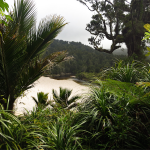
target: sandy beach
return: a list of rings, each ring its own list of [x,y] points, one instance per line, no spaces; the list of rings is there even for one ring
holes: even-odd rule
[[[25,91],[23,95],[16,100],[14,108],[15,110],[15,115],[18,115],[24,113],[26,108],[29,111],[34,109],[32,108],[36,106],[34,101],[32,100],[32,96],[36,98],[37,98],[37,92],[41,92],[41,91],[45,93],[49,93],[48,98],[48,100],[52,100],[52,89],[56,90],[59,94],[59,87],[67,88],[69,89],[73,89],[71,97],[72,96],[77,94],[82,95],[88,93],[89,89],[87,86],[84,86],[79,84],[75,82],[71,79],[60,80],[52,79],[49,77],[42,77],[34,83],[34,87],[30,89],[27,91]],[[80,102],[82,101],[80,100],[79,100]]]

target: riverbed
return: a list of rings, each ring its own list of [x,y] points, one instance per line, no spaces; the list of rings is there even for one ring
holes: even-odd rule
[[[23,95],[16,100],[14,108],[15,110],[15,115],[24,114],[22,113],[26,112],[25,108],[26,109],[29,111],[33,110],[33,106],[34,108],[36,105],[33,99],[32,100],[32,96],[36,98],[37,98],[37,93],[40,92],[49,93],[48,96],[48,100],[52,100],[52,89],[56,90],[58,93],[59,95],[59,87],[68,88],[68,89],[72,89],[72,92],[71,97],[75,95],[80,95],[84,96],[85,93],[85,95],[89,92],[89,88],[88,83],[85,82],[81,80],[76,79],[73,75],[73,77],[58,79],[53,79],[49,77],[45,77],[43,76],[37,80],[34,84],[34,87],[30,89],[27,91],[25,91]],[[81,99],[77,101],[80,102],[82,102],[82,99]]]

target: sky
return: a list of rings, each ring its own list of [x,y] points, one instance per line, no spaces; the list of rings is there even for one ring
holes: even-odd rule
[[[93,12],[92,12],[85,6],[76,0],[33,0],[36,6],[37,12],[37,23],[43,18],[50,15],[59,15],[64,17],[66,22],[68,22],[68,23],[64,28],[60,34],[55,38],[57,39],[67,41],[71,41],[80,42],[84,44],[93,47],[89,44],[88,40],[91,36],[89,32],[85,30],[86,26],[86,24],[90,23]],[[102,47],[108,49],[110,48],[111,42],[105,39],[101,44]],[[14,0],[4,0],[9,4],[10,8],[10,10],[13,6]]]

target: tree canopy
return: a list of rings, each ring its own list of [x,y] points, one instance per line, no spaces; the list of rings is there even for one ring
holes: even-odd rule
[[[150,0],[130,0],[132,1],[126,0],[76,0],[83,4],[87,6],[90,11],[94,11],[95,13],[92,17],[92,19],[90,23],[86,25],[86,30],[90,32],[92,36],[92,37],[88,39],[88,40],[92,46],[93,45],[94,49],[100,52],[112,53],[112,52],[121,47],[120,44],[124,42],[128,50],[128,56],[133,56],[131,55],[135,54],[140,57],[145,47],[145,42],[141,41],[144,35],[145,29],[143,28],[144,24],[149,23],[150,21],[150,13],[149,8],[150,4]],[[110,50],[105,49],[101,46],[101,42],[104,38],[105,36],[107,39],[112,41],[112,43],[110,47]]]
[[[76,75],[77,73],[84,72],[99,73],[102,69],[110,67],[114,64],[114,60],[117,59],[125,59],[126,57],[126,56],[119,54],[121,55],[110,55],[106,53],[99,53],[99,52],[94,50],[92,47],[85,45],[80,42],[70,42],[61,40],[57,40],[55,39],[53,43],[49,46],[45,52],[43,57],[45,57],[51,53],[60,51],[67,50],[68,55],[72,57],[74,59],[69,59],[71,60],[63,62],[60,64],[55,66],[52,70],[49,70],[45,73],[51,75],[53,74],[54,75],[58,74],[61,75],[65,74],[70,73],[73,75]]]

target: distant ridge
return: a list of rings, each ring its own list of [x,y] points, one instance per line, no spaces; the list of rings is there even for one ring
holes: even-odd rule
[[[123,55],[116,55],[99,52],[95,50],[89,46],[85,45],[80,42],[71,42],[60,40],[54,40],[52,44],[48,47],[43,57],[50,54],[51,53],[66,50],[68,51],[68,55],[73,56],[74,58],[74,59],[68,62],[61,63],[61,65],[55,67],[51,72],[53,74],[70,73],[75,74],[81,72],[97,72],[97,73],[104,68],[107,68],[113,65],[113,63],[116,58],[119,59],[123,59],[127,57]]]

